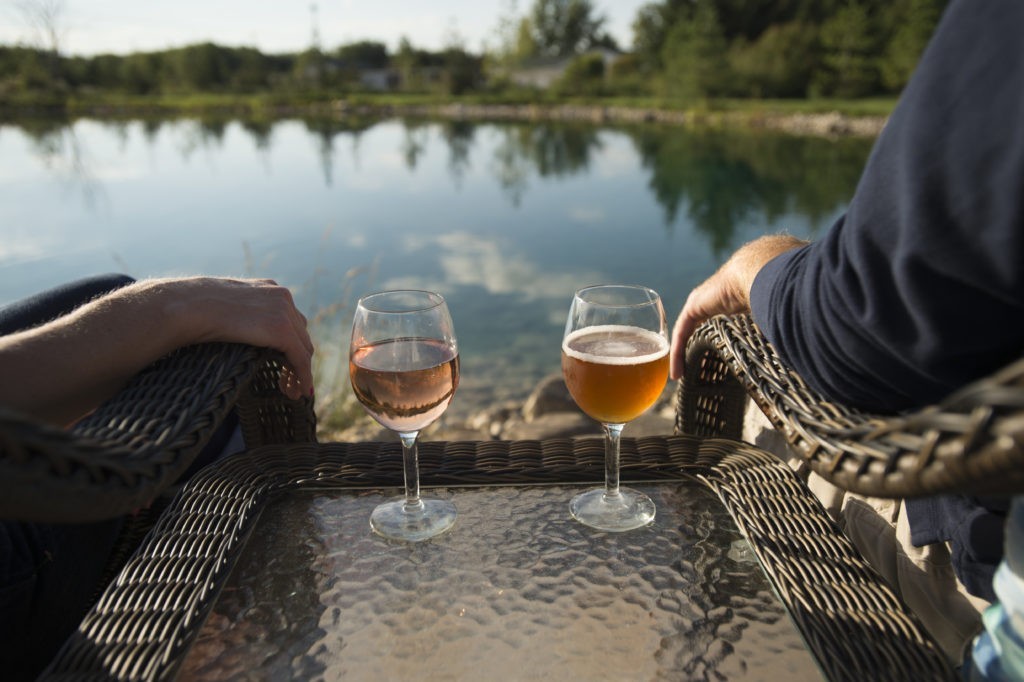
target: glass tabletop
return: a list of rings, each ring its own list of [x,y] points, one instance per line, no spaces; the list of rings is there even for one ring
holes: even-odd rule
[[[398,491],[335,490],[295,491],[276,498],[265,508],[218,601],[180,669],[180,680],[307,679],[394,679],[473,680],[604,679],[653,680],[702,679],[821,680],[820,671],[719,498],[695,480],[635,486],[652,497],[658,509],[653,525],[623,534],[594,531],[570,519],[567,504],[579,485],[434,488],[428,494],[453,499],[460,514],[453,530],[429,542],[409,545],[387,541],[371,533],[367,520],[374,506]]]

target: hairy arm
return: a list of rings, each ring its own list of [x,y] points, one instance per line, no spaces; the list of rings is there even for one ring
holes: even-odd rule
[[[313,348],[303,315],[295,308],[289,291],[270,280],[239,280],[199,277],[180,279],[142,281],[112,292],[40,327],[0,337],[0,405],[61,425],[74,422],[117,392],[135,373],[176,348],[196,343],[218,341],[246,343],[283,352],[292,374],[281,388],[292,399],[313,391],[311,360]]]
[[[756,276],[763,266],[777,256],[787,251],[804,246],[807,242],[788,235],[767,235],[748,243],[740,248],[709,278],[690,293],[674,325],[672,336],[670,373],[672,380],[682,377],[685,360],[686,344],[698,326],[715,315],[748,312],[750,308],[750,291]]]

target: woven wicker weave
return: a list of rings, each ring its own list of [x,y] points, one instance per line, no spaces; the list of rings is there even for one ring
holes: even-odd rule
[[[398,486],[402,480],[401,451],[396,443],[309,444],[264,447],[236,455],[203,470],[186,486],[147,539],[46,672],[43,679],[64,679],[67,675],[120,680],[165,680],[173,677],[189,645],[199,631],[262,509],[275,494],[299,487]],[[730,441],[680,436],[624,439],[622,443],[622,480],[669,480],[693,474],[718,493],[746,537],[828,678],[834,680],[923,680],[956,678],[937,646],[839,532],[803,484],[774,457],[752,447]],[[422,443],[419,449],[423,485],[577,482],[601,480],[604,458],[603,443],[599,439]]]
[[[946,492],[1013,493],[1024,491],[1024,359],[1019,360],[994,375],[971,384],[938,404],[896,417],[868,414],[829,401],[807,387],[798,375],[786,367],[748,315],[714,317],[698,329],[688,346],[684,381],[680,385],[677,415],[677,432],[740,438],[744,405],[748,394],[795,449],[806,457],[813,470],[842,489],[873,496],[904,497]]]
[[[282,366],[275,354],[243,345],[208,344],[181,349],[144,370],[123,390],[69,432],[43,425],[18,414],[0,410],[0,518],[46,522],[85,522],[123,515],[146,506],[163,490],[173,483],[188,467],[232,407],[237,404],[247,444],[307,441],[314,439],[315,424],[311,410],[311,400],[286,401],[277,389],[277,378]]]

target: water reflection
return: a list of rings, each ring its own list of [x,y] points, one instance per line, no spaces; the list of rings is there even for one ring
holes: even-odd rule
[[[544,375],[558,371],[560,341],[568,303],[577,286],[612,281],[645,284],[661,292],[668,309],[677,309],[691,287],[712,273],[734,247],[764,231],[784,228],[804,238],[828,226],[851,196],[871,143],[860,139],[834,141],[750,132],[715,132],[649,125],[621,126],[343,118],[267,120],[209,117],[171,120],[41,120],[0,124],[0,304],[78,276],[117,269],[141,277],[196,273],[272,277],[292,288],[300,305],[318,325],[318,355],[342,390],[351,302],[368,290],[406,286],[436,289],[447,297],[459,330],[464,376],[451,415],[497,399],[521,399]],[[318,401],[333,394],[318,378]]]
[[[335,160],[335,139],[340,136],[346,135],[351,137],[351,145],[354,150],[358,149],[359,141],[361,134],[372,127],[376,122],[364,119],[308,119],[303,122],[306,129],[313,138],[320,163],[325,187],[331,187],[333,183]]]
[[[462,187],[464,178],[471,168],[470,155],[474,142],[475,133],[477,126],[467,121],[451,121],[440,124],[441,137],[446,143],[449,150],[449,157],[447,167],[451,178],[456,187]]]
[[[675,226],[679,211],[684,210],[695,226],[708,237],[713,250],[718,254],[733,245],[736,228],[759,214],[770,226],[786,214],[797,213],[806,216],[813,225],[820,225],[823,218],[835,212],[849,200],[870,148],[864,140],[852,139],[833,141],[777,135],[715,132],[676,134],[645,128],[630,131],[643,164],[650,172],[649,185],[655,199],[664,209],[666,227]]]
[[[665,228],[671,232],[683,213],[707,238],[713,251],[719,253],[734,244],[737,228],[753,219],[763,219],[770,227],[782,216],[799,212],[815,225],[842,207],[852,194],[871,145],[861,138],[834,140],[748,132],[694,131],[654,126],[621,127],[620,131],[631,138],[646,174],[652,198],[662,208]],[[499,140],[491,146],[487,168],[512,206],[520,206],[530,187],[530,178],[547,179],[586,175],[603,148],[602,129],[591,125],[556,124],[483,124],[466,121],[435,122],[416,119],[402,121],[403,134],[398,151],[408,171],[416,172],[435,135],[448,149],[447,173],[454,187],[461,187],[472,168],[472,153],[478,142],[477,131],[484,126],[495,131]],[[36,155],[55,173],[61,173],[78,186],[88,205],[94,205],[102,186],[90,169],[88,152],[68,121],[38,119],[14,124],[34,141]],[[340,135],[350,139],[354,154],[358,149],[360,136],[380,121],[345,119],[306,119],[302,123],[313,141],[325,187],[333,186],[337,139]],[[222,117],[210,117],[175,125],[179,152],[185,161],[198,152],[222,147],[228,128],[236,122]],[[269,165],[277,121],[247,119],[236,121]],[[167,121],[147,120],[141,122],[145,139],[153,146]],[[128,122],[113,121],[104,123],[127,145]]]
[[[68,121],[59,119],[52,120],[43,119],[32,122],[21,129],[30,141],[34,153],[46,169],[68,190],[79,193],[88,209],[95,209],[103,197],[102,184],[93,171],[88,149]]]

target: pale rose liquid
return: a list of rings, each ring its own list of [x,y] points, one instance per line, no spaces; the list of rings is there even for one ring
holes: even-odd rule
[[[582,411],[600,423],[621,424],[633,420],[655,403],[665,386],[668,377],[669,353],[669,342],[661,335],[636,327],[612,325],[603,325],[580,329],[564,337],[562,349],[562,370],[569,392]]]
[[[448,406],[459,383],[459,360],[457,352],[445,343],[434,339],[411,338],[392,340],[362,347],[353,352],[350,361],[350,377],[355,394],[369,414],[381,425],[394,431],[407,433],[421,430],[441,416]]]

